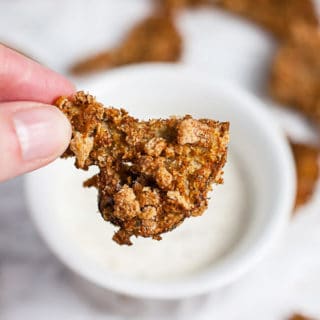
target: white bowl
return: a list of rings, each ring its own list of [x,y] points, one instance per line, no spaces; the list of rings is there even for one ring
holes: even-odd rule
[[[93,237],[98,237],[90,226],[91,220],[98,219],[98,227],[108,225],[95,213],[87,212],[84,218],[87,223],[87,227],[82,226],[83,238],[74,238],[72,234],[79,231],[73,215],[70,219],[67,210],[62,209],[56,204],[68,202],[68,174],[73,170],[66,162],[61,165],[62,160],[27,176],[26,181],[26,191],[31,214],[42,235],[50,247],[71,269],[100,286],[138,297],[168,299],[180,298],[200,294],[223,286],[232,282],[251,268],[272,248],[287,223],[293,207],[295,192],[295,174],[292,156],[287,140],[264,105],[247,93],[226,83],[220,83],[207,78],[203,75],[181,66],[171,65],[146,65],[122,68],[97,77],[91,82],[83,84],[83,88],[96,95],[99,100],[109,105],[126,108],[135,116],[145,118],[164,117],[172,115],[191,114],[199,118],[205,117],[231,122],[230,153],[239,165],[244,182],[242,191],[247,198],[245,227],[237,243],[212,263],[203,268],[179,278],[160,279],[124,276],[107,268],[89,257],[96,250],[93,245],[87,253],[83,248],[84,241],[99,242]],[[83,197],[94,190],[79,190],[76,199],[81,203]],[[150,253],[159,249],[158,242],[152,241]],[[139,257],[139,246],[118,250],[126,250],[127,254],[131,254],[129,250],[136,250]],[[204,217],[188,219],[191,226],[198,221]],[[183,249],[183,245],[177,249],[172,242],[174,248],[173,256]],[[205,215],[220,214],[209,208]],[[112,242],[109,238],[98,243],[102,244]],[[57,219],[65,216],[62,225]],[[63,193],[56,194],[57,189],[64,189]],[[219,234],[217,240],[222,241],[223,235]],[[164,254],[163,260],[171,259]],[[108,259],[108,248],[104,254]],[[152,277],[152,270],[144,270],[149,272]],[[150,241],[145,239],[137,241]]]

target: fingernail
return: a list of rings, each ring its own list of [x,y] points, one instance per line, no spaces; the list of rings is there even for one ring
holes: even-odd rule
[[[58,157],[66,148],[69,142],[70,136],[70,125],[64,115],[56,108],[52,106],[39,106],[27,110],[19,111],[13,115],[13,121],[18,140],[21,148],[22,158],[27,161],[38,159],[50,158],[55,156]]]

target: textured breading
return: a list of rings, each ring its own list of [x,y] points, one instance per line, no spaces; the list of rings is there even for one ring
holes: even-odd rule
[[[76,64],[71,68],[71,72],[77,75],[89,73],[135,63],[148,62],[175,62],[179,60],[182,52],[182,39],[174,24],[172,18],[168,15],[156,14],[141,21],[131,29],[120,45],[114,48],[103,51]]]
[[[311,197],[313,195],[316,184],[319,178],[319,149],[315,147],[303,144],[291,143],[296,165],[297,183],[297,191],[295,207],[298,207],[306,203]]]
[[[76,156],[76,167],[86,170],[89,166],[97,165],[101,172],[85,182],[85,186],[95,186],[99,191],[98,205],[104,219],[121,228],[115,234],[113,239],[120,244],[131,244],[130,237],[133,235],[161,239],[160,235],[175,228],[187,217],[201,215],[208,206],[208,195],[213,183],[222,183],[222,169],[226,161],[229,123],[205,119],[196,120],[188,115],[181,118],[157,119],[146,121],[140,121],[132,117],[124,109],[106,108],[93,97],[80,91],[70,98],[60,97],[56,103],[57,107],[64,112],[71,122],[73,130],[72,140],[63,157]]]
[[[278,37],[282,38],[286,38],[289,36],[292,25],[299,23],[304,23],[313,26],[319,26],[319,21],[315,5],[312,0],[217,0],[218,3],[224,8],[230,11],[241,15],[257,23]]]
[[[291,39],[281,46],[275,57],[272,69],[270,84],[270,90],[273,97],[278,101],[301,112],[317,122],[320,122],[320,54],[320,33],[319,29],[300,24],[292,28],[292,34]]]

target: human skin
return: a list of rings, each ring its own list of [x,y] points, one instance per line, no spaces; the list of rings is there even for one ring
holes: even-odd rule
[[[0,182],[41,167],[49,163],[61,155],[69,144],[71,136],[71,129],[68,121],[61,111],[51,105],[58,96],[72,94],[75,90],[74,85],[62,76],[26,57],[0,44]]]

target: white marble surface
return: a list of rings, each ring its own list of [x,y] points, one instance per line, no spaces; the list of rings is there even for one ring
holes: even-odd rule
[[[283,240],[269,257],[262,262],[257,268],[234,285],[215,293],[181,301],[166,302],[134,299],[112,293],[95,286],[71,272],[51,253],[39,236],[28,215],[22,187],[22,177],[0,185],[0,320],[36,319],[68,319],[72,320],[111,319],[193,319],[208,320],[213,318],[227,320],[240,319],[279,320],[284,319],[293,311],[303,311],[320,319],[320,187],[312,201],[291,223]],[[74,59],[116,42],[130,25],[150,10],[150,1],[144,0],[67,1],[3,0],[0,4],[0,40],[21,50],[63,74]],[[204,70],[213,76],[235,82],[256,94],[262,96],[264,82],[267,75],[267,69],[275,45],[267,35],[248,24],[219,12],[202,10],[186,13],[179,18],[179,26],[186,40],[183,62]],[[303,122],[297,122],[294,116],[282,121],[297,136],[308,137]],[[297,130],[292,130],[292,123],[298,124]]]

